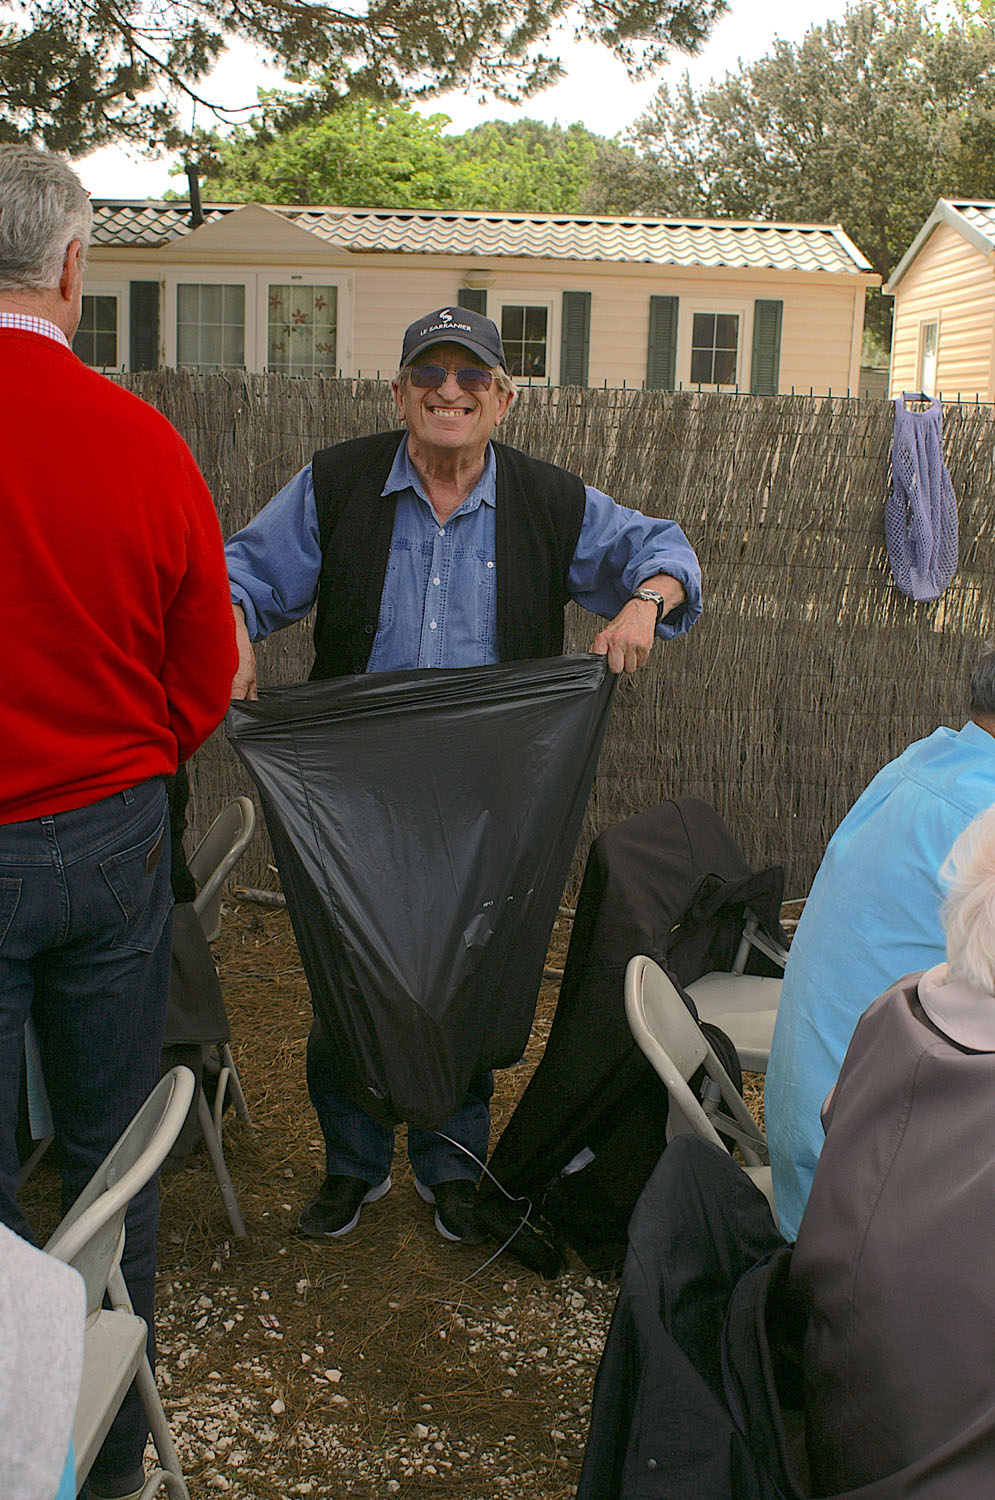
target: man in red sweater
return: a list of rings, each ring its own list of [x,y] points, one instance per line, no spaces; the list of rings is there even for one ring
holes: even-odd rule
[[[0,1218],[28,1239],[30,1229],[15,1199],[18,1168],[15,1132],[26,1020],[34,1020],[58,1144],[66,1209],[157,1082],[169,984],[171,903],[165,778],[211,733],[226,709],[236,653],[219,524],[205,484],[183,440],[158,412],[81,363],[69,348],[81,311],[83,271],[91,218],[88,196],[74,174],[56,157],[17,145],[0,147],[0,623]],[[132,1390],[92,1469],[91,1495],[117,1497],[139,1492],[146,1431],[140,1404]],[[157,1204],[154,1183],[133,1201],[127,1220],[124,1272],[136,1310],[152,1326]]]

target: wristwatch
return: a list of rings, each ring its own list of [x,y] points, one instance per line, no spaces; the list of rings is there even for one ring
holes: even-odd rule
[[[668,610],[667,603],[663,595],[655,591],[644,588],[638,588],[630,597],[655,604],[657,609],[656,623],[658,624]]]

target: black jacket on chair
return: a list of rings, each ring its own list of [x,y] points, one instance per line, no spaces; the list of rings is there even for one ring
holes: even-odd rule
[[[536,1217],[569,1243],[594,1271],[616,1271],[625,1253],[627,1224],[637,1199],[666,1143],[667,1092],[631,1036],[624,1011],[623,980],[630,957],[643,953],[661,965],[679,988],[713,969],[732,969],[748,903],[769,935],[778,936],[783,873],[778,867],[753,872],[721,817],[703,800],[683,797],[666,801],[605,830],[593,843],[587,861],[557,1008],[545,1053],[491,1156],[490,1170],[509,1193],[530,1200]],[[485,1177],[479,1195],[481,1215],[498,1239],[508,1238],[519,1217]],[[508,1249],[545,1274],[556,1274],[556,1252],[545,1262],[527,1257],[524,1233]],[[755,950],[747,966],[753,973],[781,972]],[[568,1171],[580,1152],[581,1169]],[[738,1071],[734,1051],[729,1072]]]
[[[792,1475],[781,1405],[800,1406],[799,1354],[804,1320],[780,1298],[768,1299],[772,1281],[780,1294],[790,1251],[776,1229],[766,1199],[726,1152],[701,1138],[680,1135],[663,1154],[632,1215],[619,1297],[596,1380],[590,1434],[576,1500],[796,1500],[807,1492]],[[746,1423],[741,1409],[742,1392],[749,1392],[753,1421]]]

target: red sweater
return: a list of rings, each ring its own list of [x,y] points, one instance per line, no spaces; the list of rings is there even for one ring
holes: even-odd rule
[[[86,805],[158,774],[171,772],[199,746],[224,715],[237,659],[219,523],[209,492],[185,443],[159,412],[82,364],[69,350],[43,335],[0,327],[0,825]]]

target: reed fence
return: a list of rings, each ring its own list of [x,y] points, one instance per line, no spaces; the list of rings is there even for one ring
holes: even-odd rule
[[[648,668],[622,683],[574,867],[575,879],[595,832],[672,794],[693,794],[712,804],[728,822],[752,862],[786,867],[788,895],[805,894],[829,836],[851,802],[882,764],[935,726],[964,722],[969,672],[994,629],[992,608],[995,424],[991,408],[964,404],[944,408],[944,447],[959,506],[961,566],[941,600],[921,605],[902,595],[891,580],[884,541],[883,508],[889,485],[892,405],[884,400],[540,388],[523,391],[501,431],[508,442],[573,470],[626,505],[678,520],[700,553],[706,613],[686,638],[656,646]],[[163,411],[188,440],[213,492],[226,536],[246,522],[321,445],[396,425],[389,387],[381,382],[222,374],[202,376],[164,369],[124,381]],[[196,837],[226,798],[250,786],[219,731],[192,761],[191,832]],[[275,634],[259,651],[262,683],[300,680],[311,661],[307,627],[301,624]],[[266,836],[260,833],[238,871],[242,883],[270,889],[277,884]],[[567,650],[586,650],[598,625],[573,605],[568,611]]]

